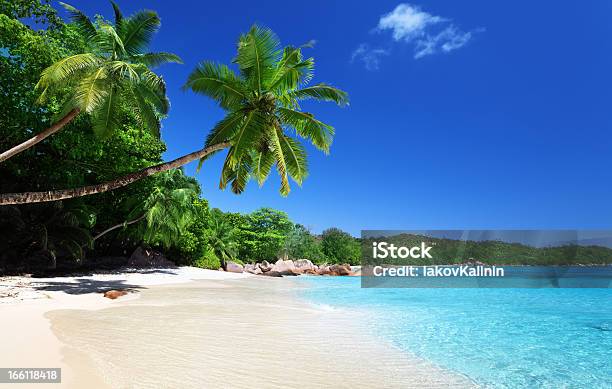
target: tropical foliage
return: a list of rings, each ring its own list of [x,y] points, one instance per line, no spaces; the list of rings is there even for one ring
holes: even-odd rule
[[[322,232],[322,250],[326,257],[333,262],[349,263],[353,265],[358,265],[361,258],[361,247],[357,240],[347,233],[337,228],[330,228]]]
[[[320,238],[298,229],[284,212],[264,208],[249,214],[224,213],[210,208],[195,181],[174,168],[204,155],[196,153],[169,167],[161,163],[166,146],[156,133],[165,111],[152,93],[135,94],[164,82],[148,69],[164,61],[177,59],[169,54],[149,55],[145,45],[160,25],[155,12],[145,11],[123,18],[117,6],[113,23],[98,17],[92,21],[68,5],[73,21],[66,25],[48,3],[34,0],[20,0],[0,4],[0,149],[5,150],[47,130],[70,108],[81,112],[65,124],[63,130],[0,164],[0,194],[40,189],[44,194],[59,188],[78,188],[104,182],[125,182],[125,176],[161,165],[167,167],[150,177],[140,176],[128,185],[87,197],[52,202],[0,207],[0,273],[55,269],[64,270],[97,264],[101,258],[127,258],[137,246],[143,244],[159,249],[176,262],[217,269],[225,261],[274,260],[279,257],[303,257],[322,252]],[[229,132],[223,132],[231,156],[222,173],[233,187],[244,189],[231,177],[237,166],[245,167],[250,155],[261,157],[260,162],[271,161],[282,174],[283,165],[289,177],[305,177],[304,170],[294,174],[290,154],[302,147],[298,138],[307,139],[327,152],[334,130],[305,113],[293,124],[287,118],[288,110],[300,113],[298,102],[308,97],[345,104],[347,95],[335,88],[308,84],[313,68],[312,59],[302,57],[301,48],[279,48],[277,39],[268,29],[255,28],[242,37],[236,61],[236,81],[249,98],[238,101],[226,96],[214,97],[227,111],[250,141]],[[280,147],[269,140],[274,134],[265,126],[243,125],[246,117],[261,118],[280,127],[275,132],[279,139],[299,145],[289,150],[282,142]],[[113,86],[118,92],[109,127],[100,126],[101,110]],[[249,65],[249,57],[263,48],[273,54],[258,64]],[[253,165],[247,176],[261,179],[265,164]],[[154,115],[142,114],[137,96],[142,96]],[[85,80],[89,80],[92,91],[89,97],[82,93]],[[20,17],[39,24],[34,29],[21,22]],[[255,82],[255,67],[260,66],[261,84]],[[188,88],[202,89],[202,79]],[[247,169],[234,176],[244,181]],[[132,40],[127,32],[132,31],[138,40]],[[236,166],[229,160],[241,161]]]
[[[270,29],[254,26],[250,31],[240,37],[235,62],[239,70],[238,74],[225,65],[209,61],[202,62],[190,75],[185,87],[215,100],[227,112],[225,117],[215,126],[206,139],[207,146],[227,141],[231,142],[221,174],[219,186],[223,189],[229,184],[234,194],[243,192],[250,178],[255,178],[261,186],[269,175],[275,165],[281,179],[280,193],[285,196],[290,192],[289,177],[301,185],[308,172],[305,148],[294,135],[309,141],[320,150],[328,153],[334,134],[333,127],[315,118],[313,114],[300,110],[300,102],[307,99],[333,102],[343,106],[348,103],[347,93],[324,83],[309,85],[313,77],[314,58],[304,58],[301,47],[281,47],[278,38]]]
[[[78,34],[84,44],[79,53],[64,56],[42,71],[35,89],[39,93],[38,102],[43,104],[52,96],[60,95],[63,101],[61,110],[53,118],[55,124],[33,137],[0,155],[0,162],[9,158],[43,140],[61,129],[81,112],[90,113],[92,130],[100,137],[106,137],[120,126],[122,115],[121,109],[122,105],[130,107],[139,125],[159,137],[160,116],[168,113],[169,103],[165,93],[165,82],[149,68],[169,62],[181,62],[177,55],[166,53],[149,53],[147,48],[153,35],[160,25],[160,19],[154,11],[141,11],[125,19],[116,3],[112,2],[115,13],[115,21],[113,25],[100,18],[93,22],[80,11],[70,5],[62,3],[72,17],[74,31]]]
[[[180,167],[199,158],[201,163],[216,152],[229,148],[221,174],[220,187],[225,188],[229,182],[234,193],[241,193],[250,178],[256,178],[261,186],[275,164],[281,178],[281,194],[285,196],[290,192],[289,176],[300,185],[307,174],[306,153],[300,141],[290,135],[294,133],[308,140],[321,150],[328,152],[334,131],[332,127],[314,118],[312,114],[300,110],[299,102],[308,99],[346,104],[348,100],[345,92],[325,84],[306,86],[311,81],[314,64],[313,58],[303,59],[301,52],[302,48],[287,47],[282,50],[275,35],[268,29],[255,26],[239,40],[236,61],[241,73],[237,74],[228,67],[205,61],[190,75],[185,87],[213,98],[227,111],[227,115],[213,129],[208,137],[204,148],[171,161],[145,168],[107,182],[69,189],[46,191],[0,194],[0,205],[21,204],[60,200],[101,193],[120,188],[155,174]]]
[[[98,239],[107,233],[117,228],[136,224],[143,241],[152,245],[160,244],[169,249],[174,242],[178,241],[182,234],[195,218],[196,214],[194,202],[199,196],[200,188],[195,180],[184,175],[182,170],[173,170],[156,176],[150,192],[143,201],[139,195],[127,200],[128,207],[132,209],[128,214],[128,220],[112,227],[97,235],[94,239]]]
[[[217,209],[215,209],[209,214],[208,227],[205,237],[210,250],[219,261],[222,268],[226,270],[227,261],[236,259],[238,252],[237,229],[230,224],[228,220],[225,219],[222,212]]]
[[[323,263],[327,260],[322,248],[321,239],[312,234],[307,228],[299,224],[295,224],[287,237],[285,243],[284,252],[289,258],[300,259],[308,259],[317,264]]]
[[[104,138],[120,126],[120,115],[119,108],[122,103],[134,110],[139,124],[152,133],[159,135],[159,116],[167,114],[169,109],[169,102],[165,94],[165,82],[149,69],[169,62],[181,63],[180,57],[170,53],[154,53],[147,51],[151,40],[160,25],[160,19],[154,11],[141,11],[129,17],[124,17],[116,3],[111,1],[115,16],[113,25],[99,17],[94,23],[79,10],[70,5],[61,3],[70,14],[75,27],[79,34],[87,44],[86,51],[65,57],[51,65],[42,72],[37,88],[40,92],[40,101],[44,102],[48,95],[68,87],[69,91],[60,115],[66,114],[74,109],[91,114],[92,128],[96,134]]]
[[[89,248],[93,242],[87,227],[91,222],[87,219],[88,213],[82,204],[74,204],[68,209],[61,203],[54,203],[38,207],[0,207],[0,264],[0,273],[3,268],[15,271],[37,271],[43,269],[57,269],[59,260],[59,267],[65,267],[64,259],[79,264],[84,257],[84,249]]]

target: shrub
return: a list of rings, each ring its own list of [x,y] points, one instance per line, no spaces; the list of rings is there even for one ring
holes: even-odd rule
[[[324,255],[333,263],[348,263],[352,265],[359,265],[361,257],[361,247],[358,241],[349,234],[337,228],[331,228],[324,231],[322,235],[322,247]]]
[[[193,265],[197,267],[205,269],[218,270],[221,266],[219,258],[211,251],[206,251],[201,257],[194,261]]]

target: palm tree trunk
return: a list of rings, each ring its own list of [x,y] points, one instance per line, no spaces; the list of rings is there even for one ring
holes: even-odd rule
[[[35,145],[50,136],[62,129],[62,128],[76,117],[80,112],[80,108],[75,108],[57,122],[50,127],[38,134],[16,146],[0,154],[0,163],[29,148]]]
[[[194,160],[202,158],[207,155],[230,146],[230,142],[222,142],[183,156],[172,161],[160,164],[143,169],[137,172],[128,174],[122,177],[104,183],[72,189],[58,190],[39,192],[31,192],[0,194],[0,205],[9,205],[35,203],[61,200],[101,193],[122,187],[149,176],[162,172],[180,167]]]
[[[100,233],[94,237],[93,238],[94,241],[98,239],[109,232],[121,227],[130,225],[138,222],[142,220],[146,217],[146,213],[135,219],[128,222],[118,224],[107,229]]]

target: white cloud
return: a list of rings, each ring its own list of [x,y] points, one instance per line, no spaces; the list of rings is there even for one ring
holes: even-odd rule
[[[386,56],[390,54],[388,50],[380,48],[370,48],[369,45],[364,43],[358,46],[353,52],[351,56],[351,63],[357,60],[363,62],[366,69],[374,71],[379,69],[380,59],[381,56]]]
[[[375,31],[379,32],[390,31],[394,41],[412,45],[414,49],[414,58],[418,59],[428,55],[439,53],[447,53],[460,48],[467,44],[473,37],[475,33],[484,31],[484,29],[477,29],[470,31],[463,31],[453,24],[450,19],[423,11],[420,7],[406,3],[401,3],[394,10],[381,16]],[[377,56],[374,61],[377,68],[379,60]]]
[[[402,40],[409,41],[424,35],[427,27],[446,21],[444,18],[432,15],[426,12],[421,11],[418,7],[407,4],[399,4],[393,11],[382,16],[379,21],[377,30],[392,30],[393,38],[398,41]]]

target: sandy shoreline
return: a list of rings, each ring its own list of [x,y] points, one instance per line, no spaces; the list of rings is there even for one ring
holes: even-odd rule
[[[78,358],[67,361],[62,351],[63,345],[52,331],[49,319],[45,316],[48,312],[56,310],[96,310],[119,306],[140,297],[140,291],[155,286],[187,283],[196,280],[216,280],[245,278],[249,275],[219,272],[191,267],[182,267],[175,269],[153,269],[145,271],[96,273],[91,275],[47,278],[13,277],[0,277],[0,340],[3,350],[0,354],[0,367],[62,367],[62,385],[44,384],[37,384],[36,387],[85,387],[105,387],[95,375],[87,374],[88,367],[81,363]],[[132,289],[136,292],[116,300],[110,300],[100,296],[106,290],[117,288]],[[0,384],[0,388],[15,386],[12,384]]]
[[[293,280],[256,277],[191,268],[180,268],[141,273],[104,274],[85,277],[67,277],[36,280],[37,285],[22,288],[18,296],[0,299],[0,314],[3,319],[0,342],[8,352],[0,353],[0,367],[62,367],[62,388],[142,387],[268,387],[472,387],[468,380],[440,369],[422,360],[410,357],[375,338],[357,324],[360,319],[349,312],[316,308],[294,297],[299,284]],[[100,291],[116,287],[132,288],[138,292],[114,301],[102,298]],[[6,293],[8,284],[24,281],[15,278],[2,281]],[[40,386],[61,387],[49,384]]]

